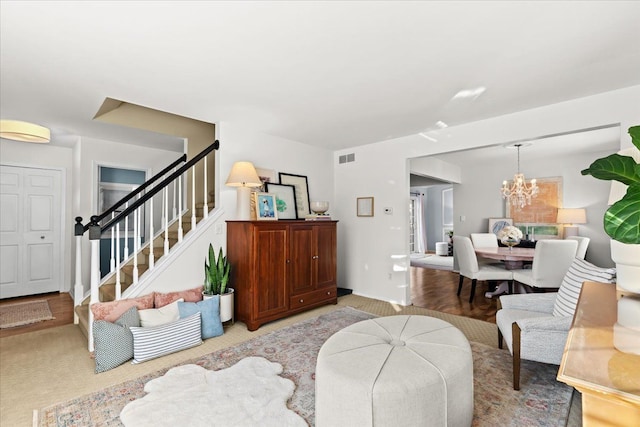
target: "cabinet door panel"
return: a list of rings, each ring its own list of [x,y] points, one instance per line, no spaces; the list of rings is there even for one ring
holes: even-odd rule
[[[316,277],[316,288],[336,285],[336,269],[337,265],[336,246],[336,226],[321,226],[316,228],[316,237],[317,235],[316,249],[317,253],[316,266],[317,270]]]
[[[254,298],[255,312],[258,318],[282,312],[287,311],[288,296],[286,290],[287,241],[287,234],[285,229],[278,230],[256,230],[256,237],[257,254],[256,261],[256,297]]]
[[[292,226],[290,238],[291,257],[289,283],[291,294],[295,295],[308,292],[314,289],[315,284],[313,279],[314,275],[315,253],[313,249],[314,239],[314,231],[312,227],[308,226]]]

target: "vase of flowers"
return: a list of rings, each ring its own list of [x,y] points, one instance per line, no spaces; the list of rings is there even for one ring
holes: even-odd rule
[[[512,250],[512,247],[518,245],[522,239],[523,235],[522,231],[518,228],[514,226],[506,226],[499,231],[497,236],[501,243],[509,247],[509,250]]]

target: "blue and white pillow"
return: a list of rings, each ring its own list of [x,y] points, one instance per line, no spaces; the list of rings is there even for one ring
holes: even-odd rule
[[[605,283],[614,283],[616,274],[616,268],[604,268],[598,267],[582,259],[575,258],[564,277],[558,292],[554,306],[553,315],[561,317],[564,316],[573,316],[575,311],[576,306],[583,282],[590,281]]]
[[[133,337],[130,327],[140,327],[140,321],[137,307],[133,306],[113,323],[103,320],[94,321],[93,326],[95,369],[95,373],[105,372],[118,366],[133,358],[134,354]]]
[[[132,363],[139,363],[202,344],[201,329],[201,315],[198,311],[194,315],[165,324],[151,327],[132,327],[131,330],[133,337],[134,359]]]
[[[219,308],[220,295],[215,295],[211,298],[196,302],[178,302],[179,318],[185,318],[199,312],[201,313],[202,334],[202,338],[206,339],[222,335],[223,333],[223,327],[220,319]]]

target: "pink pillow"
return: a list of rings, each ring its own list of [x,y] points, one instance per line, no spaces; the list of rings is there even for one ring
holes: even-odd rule
[[[153,308],[154,296],[153,291],[151,294],[135,298],[127,299],[123,299],[115,301],[95,303],[90,306],[94,316],[94,320],[105,320],[109,322],[115,322],[123,314],[132,307],[136,306],[140,310]]]
[[[165,293],[156,292],[154,304],[155,308],[159,308],[167,305],[171,303],[176,301],[181,298],[186,302],[197,302],[202,301],[203,297],[202,295],[203,285],[195,288],[187,290]]]

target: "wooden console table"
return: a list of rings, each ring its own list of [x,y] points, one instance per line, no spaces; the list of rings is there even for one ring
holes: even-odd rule
[[[584,282],[565,348],[557,379],[575,388],[582,393],[583,426],[640,426],[640,356],[620,352],[613,345],[613,326],[617,318],[617,298],[615,285],[591,282]]]

